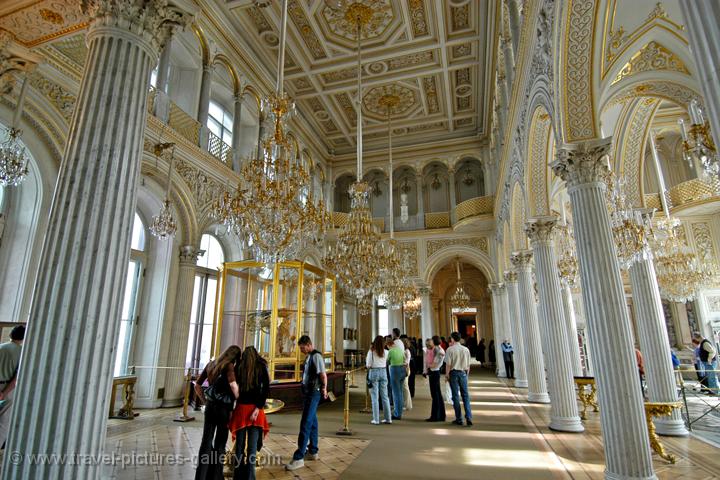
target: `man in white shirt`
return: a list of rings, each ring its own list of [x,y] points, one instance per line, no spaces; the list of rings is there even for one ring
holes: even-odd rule
[[[392,335],[394,347],[400,348],[401,352],[405,350],[405,348],[404,344],[400,338],[401,333],[399,328],[393,328],[392,333]]]
[[[445,355],[445,362],[447,366],[446,375],[451,387],[452,397],[455,414],[455,420],[452,422],[457,425],[463,425],[461,408],[460,403],[460,395],[462,398],[467,426],[472,426],[472,416],[469,397],[467,379],[470,367],[470,354],[469,349],[460,343],[460,334],[457,332],[453,332],[450,337],[450,345]]]

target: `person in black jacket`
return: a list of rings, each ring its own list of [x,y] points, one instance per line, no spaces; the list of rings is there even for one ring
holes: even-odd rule
[[[270,382],[267,363],[258,353],[254,346],[247,346],[244,351],[235,372],[239,385],[239,395],[235,409],[230,420],[230,429],[236,439],[234,457],[234,479],[255,480],[255,466],[257,452],[261,450],[263,438],[269,431],[269,425],[266,419],[263,408],[269,394]]]

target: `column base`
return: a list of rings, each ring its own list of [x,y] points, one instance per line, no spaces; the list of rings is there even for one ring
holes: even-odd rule
[[[629,476],[616,473],[612,473],[605,470],[604,475],[606,480],[658,480],[658,477],[654,473],[649,476],[636,477],[634,476]]]
[[[518,388],[528,388],[528,381],[526,380],[520,380],[516,379],[515,381],[515,385],[514,386]]]
[[[534,403],[538,403],[549,404],[550,402],[550,398],[548,394],[546,393],[541,393],[529,392],[527,398],[528,402]]]
[[[688,436],[689,433],[683,420],[665,417],[656,418],[654,420],[657,434],[665,436]]]
[[[584,431],[584,428],[578,415],[575,417],[552,417],[549,427],[550,429],[555,431],[572,432],[578,433]]]

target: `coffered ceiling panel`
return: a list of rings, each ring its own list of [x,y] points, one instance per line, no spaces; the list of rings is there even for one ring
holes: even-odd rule
[[[385,148],[387,135],[387,115],[377,100],[385,93],[397,94],[402,101],[391,113],[396,145],[416,145],[450,139],[485,135],[491,107],[490,77],[495,65],[493,56],[497,5],[497,0],[360,0],[373,8],[372,19],[361,35],[363,84],[364,144],[367,150]],[[329,152],[341,155],[355,151],[357,92],[356,30],[340,14],[327,6],[323,0],[288,0],[288,42],[286,56],[286,87],[297,101],[298,110],[323,140]],[[222,5],[238,34],[245,37],[269,71],[275,71],[279,30],[280,2],[258,2],[250,0],[231,0]]]

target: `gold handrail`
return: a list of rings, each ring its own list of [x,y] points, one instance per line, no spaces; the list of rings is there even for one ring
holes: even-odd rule
[[[455,208],[456,217],[457,221],[473,216],[489,214],[493,214],[494,202],[494,196],[483,196],[481,197],[477,197],[466,200],[458,204]]]

